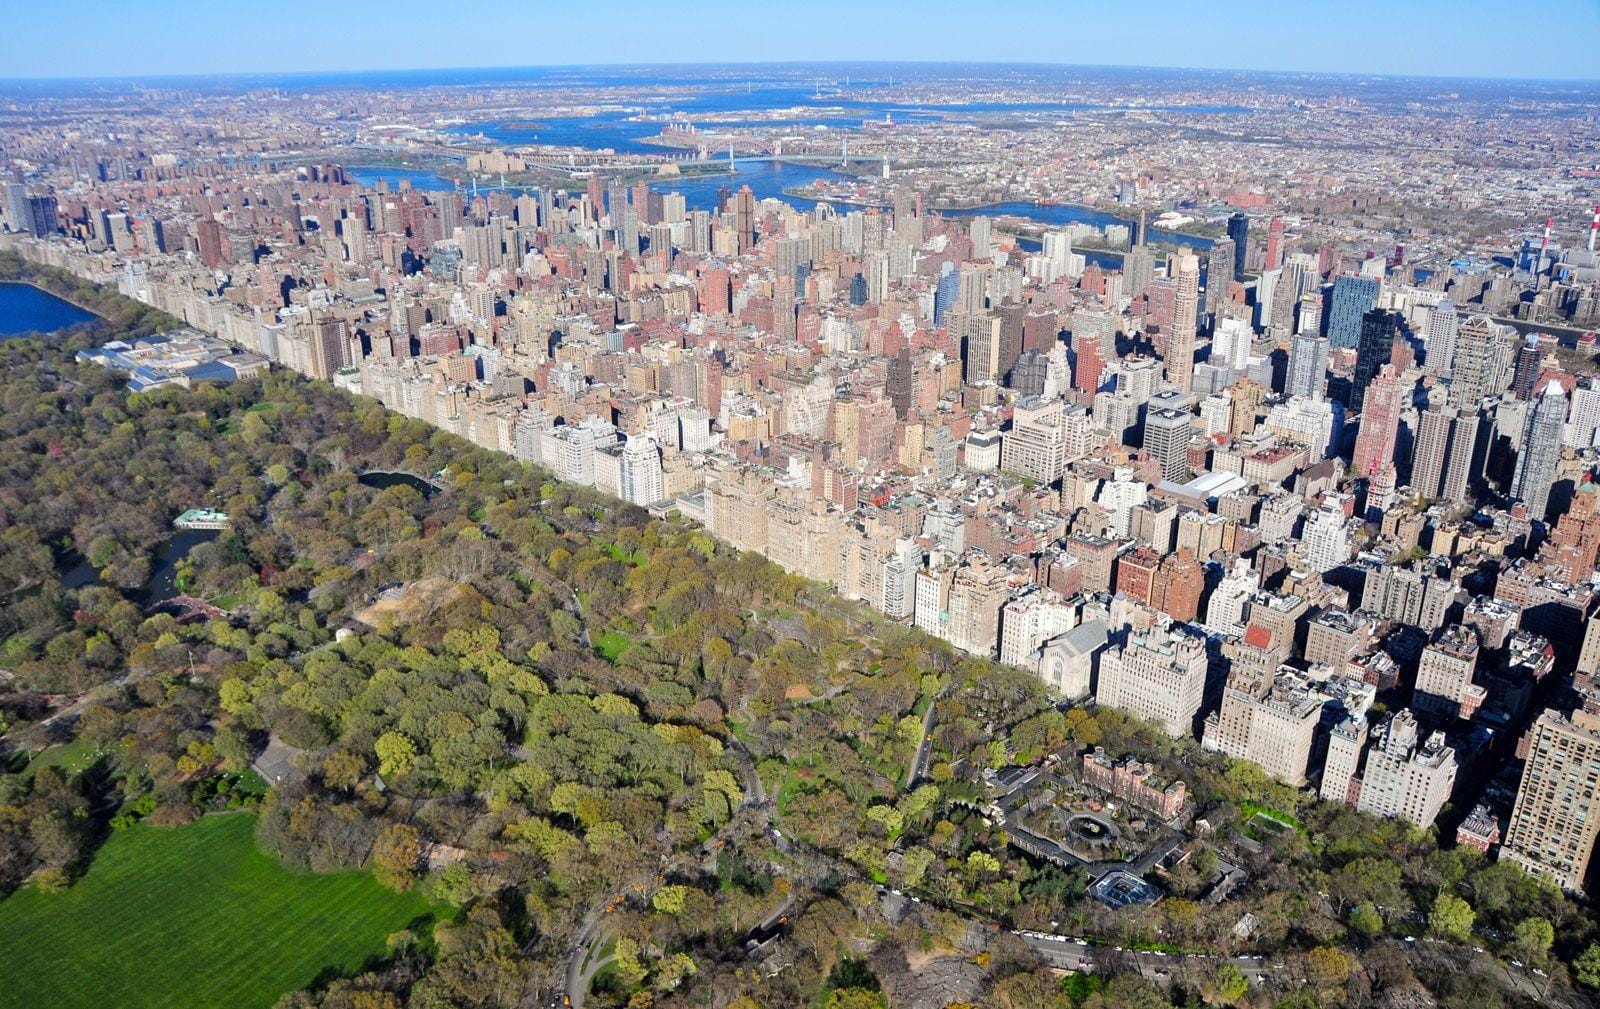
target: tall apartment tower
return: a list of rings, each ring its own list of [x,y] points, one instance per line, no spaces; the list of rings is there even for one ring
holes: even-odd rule
[[[1384,364],[1366,390],[1361,421],[1351,463],[1358,476],[1369,477],[1394,460],[1400,416],[1407,403],[1410,386],[1401,379],[1392,364]]]
[[[1460,322],[1457,328],[1451,383],[1452,403],[1465,412],[1476,411],[1484,396],[1495,395],[1504,389],[1510,341],[1514,338],[1514,331],[1483,316],[1471,316]]]
[[[1436,373],[1448,372],[1452,369],[1456,350],[1459,325],[1459,315],[1453,301],[1447,299],[1429,309],[1423,330],[1424,348],[1426,356],[1425,364],[1429,371]]]
[[[1465,502],[1466,489],[1477,435],[1477,418],[1475,414],[1463,416],[1461,410],[1447,404],[1437,387],[1427,409],[1420,414],[1410,484],[1416,492],[1426,498],[1458,503]]]
[[[1266,244],[1264,269],[1271,270],[1279,268],[1283,262],[1284,224],[1282,218],[1274,216],[1269,223],[1268,239]]]
[[[1324,800],[1354,806],[1358,803],[1361,787],[1360,773],[1369,735],[1367,720],[1363,717],[1344,717],[1330,729],[1319,791],[1319,796]]]
[[[1289,395],[1320,401],[1324,395],[1329,357],[1329,340],[1312,331],[1296,334],[1292,340],[1288,372],[1285,392]]]
[[[1217,242],[1211,248],[1207,256],[1205,295],[1205,315],[1214,316],[1218,312],[1234,273],[1233,247],[1231,242]]]
[[[1181,391],[1189,392],[1192,388],[1198,308],[1200,266],[1198,257],[1189,252],[1176,256],[1175,267],[1176,287],[1173,327],[1167,346],[1166,374],[1169,382]]]
[[[755,196],[749,186],[745,185],[733,196],[732,205],[737,242],[737,251],[739,255],[746,255],[754,248],[756,240],[755,230],[756,204]]]
[[[1302,535],[1302,540],[1308,566],[1314,572],[1326,572],[1343,564],[1350,559],[1349,535],[1343,510],[1334,502],[1326,502],[1307,517]]]
[[[1582,892],[1600,825],[1600,685],[1590,676],[1581,681],[1582,704],[1569,713],[1549,708],[1537,719],[1525,738],[1526,761],[1501,856],[1512,861],[1531,874],[1551,880],[1570,892]]]
[[[1481,704],[1485,693],[1484,688],[1473,683],[1479,651],[1479,637],[1474,629],[1454,623],[1440,630],[1431,643],[1423,649],[1419,662],[1412,707],[1417,713],[1447,721],[1460,717],[1469,718]]]
[[[1525,502],[1531,516],[1543,521],[1547,509],[1550,489],[1554,481],[1560,457],[1561,439],[1567,414],[1567,397],[1559,382],[1551,379],[1540,393],[1525,427],[1522,445],[1517,457],[1510,493],[1513,499]]]
[[[221,224],[213,218],[206,218],[198,223],[196,232],[199,256],[202,263],[209,268],[216,269],[222,266],[226,260],[227,248],[226,235]]]
[[[1354,412],[1364,407],[1366,389],[1382,367],[1390,362],[1400,320],[1399,315],[1382,309],[1371,309],[1361,318],[1356,360],[1352,381],[1349,405]]]

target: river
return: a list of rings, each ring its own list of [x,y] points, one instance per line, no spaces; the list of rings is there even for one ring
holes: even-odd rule
[[[726,185],[734,190],[748,183],[758,199],[776,198],[785,200],[798,209],[808,210],[815,206],[815,201],[783,195],[785,190],[807,185],[819,179],[838,179],[841,175],[827,168],[797,165],[768,158],[736,159],[734,172],[723,171],[710,175],[661,179],[651,183],[651,187],[663,192],[683,192],[689,209],[716,211],[718,189]],[[364,186],[372,186],[382,179],[395,189],[403,181],[416,189],[428,191],[448,191],[456,188],[455,180],[426,169],[398,168],[375,166],[351,166],[346,169],[348,177]],[[584,184],[575,181],[567,191],[581,191]]]

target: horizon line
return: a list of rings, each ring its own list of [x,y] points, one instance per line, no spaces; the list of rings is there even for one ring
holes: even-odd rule
[[[515,71],[547,71],[648,68],[767,68],[852,65],[880,67],[906,66],[925,67],[953,66],[1009,68],[1028,67],[1091,70],[1159,70],[1176,72],[1324,78],[1374,78],[1419,81],[1449,81],[1571,85],[1600,84],[1600,76],[1576,77],[1543,77],[1504,75],[1426,74],[1386,71],[1283,69],[1119,63],[1073,63],[1038,60],[1013,61],[938,59],[799,58],[786,60],[664,61],[645,60],[614,63],[493,64],[448,66],[371,67],[354,69],[285,69],[233,71],[195,71],[43,76],[0,76],[0,85],[26,84],[167,81],[185,80],[244,81],[256,78],[280,78],[300,76],[351,77],[386,74]]]

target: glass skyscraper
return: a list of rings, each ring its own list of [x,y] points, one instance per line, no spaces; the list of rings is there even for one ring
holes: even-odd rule
[[[1379,290],[1379,282],[1374,278],[1345,275],[1335,278],[1328,318],[1327,335],[1332,349],[1353,348],[1359,345],[1363,317],[1375,306]]]

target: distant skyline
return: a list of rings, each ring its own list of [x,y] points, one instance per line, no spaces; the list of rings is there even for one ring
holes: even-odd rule
[[[1017,62],[1329,73],[1594,80],[1600,43],[1600,2],[1514,7],[1482,0],[1351,0],[1266,6],[1249,0],[1084,2],[1039,0],[985,5],[932,0],[913,5],[867,0],[816,0],[798,5],[705,0],[683,5],[620,0],[596,6],[561,4],[553,14],[514,0],[348,2],[326,6],[186,0],[59,0],[15,5],[0,18],[0,77],[83,77],[287,73],[650,63],[897,61]]]

